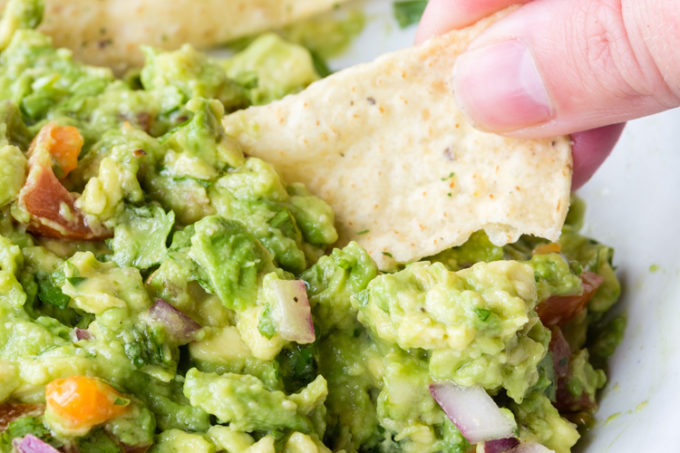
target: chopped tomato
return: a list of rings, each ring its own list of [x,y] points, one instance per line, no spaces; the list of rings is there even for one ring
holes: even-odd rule
[[[39,235],[62,239],[87,240],[99,238],[88,226],[82,214],[75,206],[75,199],[58,180],[50,167],[41,163],[35,163],[30,168],[26,183],[19,194],[18,202],[30,215],[30,222],[28,226],[28,230]]]
[[[557,326],[561,326],[572,319],[585,308],[587,304],[605,279],[596,273],[585,271],[579,276],[582,282],[583,290],[582,294],[571,296],[553,296],[542,302],[535,308],[543,324],[548,327]]]
[[[70,126],[61,126],[55,123],[51,122],[44,125],[32,142],[29,149],[29,155],[31,155],[38,149],[42,148],[46,150],[54,160],[59,169],[59,176],[63,179],[67,174],[78,167],[78,157],[81,151],[84,141],[82,136],[76,127]]]
[[[8,403],[0,404],[0,433],[6,429],[11,422],[21,417],[28,416],[36,417],[42,415],[44,410],[44,406],[40,404],[30,404]]]
[[[568,390],[566,384],[568,379],[564,378],[559,380],[556,392],[556,401],[554,405],[560,412],[575,412],[586,411],[590,412],[597,408],[597,402],[593,399],[585,392],[578,396],[575,396]]]
[[[588,394],[584,392],[579,396],[575,396],[568,390],[567,385],[569,378],[570,369],[571,349],[562,332],[558,326],[551,329],[551,339],[549,347],[552,357],[554,367],[557,386],[556,391],[556,400],[554,404],[557,409],[562,412],[570,412],[575,413],[581,411],[589,412],[596,408],[597,404]]]
[[[96,378],[81,376],[73,376],[66,378],[54,380],[46,386],[46,402],[48,410],[59,418],[63,426],[69,429],[80,431],[86,431],[95,426],[124,414],[128,409],[129,401],[118,393],[113,387]]]
[[[40,131],[31,144],[29,151],[29,173],[25,184],[18,197],[19,206],[23,207],[30,216],[28,230],[38,235],[61,239],[84,240],[102,239],[111,235],[107,230],[95,232],[87,225],[84,215],[75,206],[75,198],[62,184],[53,170],[52,161],[57,163],[59,173],[63,177],[77,167],[79,154],[83,144],[83,139],[77,128],[70,126],[60,126],[54,123],[47,123]]]
[[[582,410],[584,411],[572,412],[563,414],[564,417],[573,423],[581,427],[592,427],[595,421],[592,410]]]
[[[534,248],[531,254],[539,254],[560,253],[561,251],[561,245],[555,242],[551,242],[553,243],[541,244]]]

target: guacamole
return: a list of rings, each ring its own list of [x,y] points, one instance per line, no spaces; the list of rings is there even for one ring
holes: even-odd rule
[[[511,428],[507,445],[536,442],[558,453],[568,452],[592,421],[598,391],[606,384],[606,362],[621,337],[626,321],[608,314],[621,292],[612,264],[613,249],[579,234],[583,204],[575,199],[558,243],[527,236],[506,247],[495,247],[481,231],[464,244],[385,274],[356,242],[337,249],[333,210],[299,183],[282,180],[270,163],[245,155],[219,124],[223,114],[299,91],[319,77],[308,50],[274,35],[263,35],[230,59],[217,61],[186,46],[169,54],[146,48],[147,65],[119,80],[108,70],[76,63],[68,50],[52,48],[50,39],[32,29],[40,22],[41,2],[10,1],[0,28],[0,451],[157,452],[299,453],[348,452],[467,452],[497,439],[475,440],[437,395],[434,384],[477,390]]]

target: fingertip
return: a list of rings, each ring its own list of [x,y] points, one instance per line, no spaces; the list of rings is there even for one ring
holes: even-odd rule
[[[416,45],[430,38],[444,33],[456,27],[451,21],[452,5],[452,0],[429,0],[417,29],[415,40]]]
[[[530,0],[429,0],[417,31],[415,40],[416,44],[420,43],[434,36],[442,34],[453,29],[461,28],[472,24],[486,16],[512,5],[525,3]]]
[[[573,175],[572,180],[572,190],[576,190],[584,185],[593,175],[609,155],[621,136],[625,123],[618,123],[599,128],[572,134]]]

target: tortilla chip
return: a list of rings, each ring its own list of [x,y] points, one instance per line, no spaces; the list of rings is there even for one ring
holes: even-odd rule
[[[540,140],[523,140],[507,138],[475,129],[462,114],[451,91],[451,71],[456,58],[480,32],[494,21],[492,17],[468,28],[435,38],[422,45],[384,56],[371,63],[352,67],[313,84],[302,92],[268,105],[246,109],[225,117],[223,123],[227,132],[241,143],[246,153],[270,161],[287,181],[300,181],[334,208],[340,236],[339,245],[355,240],[364,246],[382,269],[435,254],[444,249],[464,243],[473,231],[484,229],[494,244],[500,245],[515,241],[522,234],[531,234],[555,241],[558,237],[568,209],[572,168],[569,140],[565,137]]]
[[[227,42],[239,37],[283,26],[292,22],[332,8],[345,0],[108,0],[46,0],[45,19],[38,29],[53,37],[55,47],[64,47],[72,49],[76,58],[87,63],[100,66],[109,66],[120,72],[131,66],[140,66],[144,61],[138,45],[144,44],[168,50],[179,48],[183,43],[190,43],[196,47],[206,48]],[[0,0],[0,8],[4,8],[5,0]]]

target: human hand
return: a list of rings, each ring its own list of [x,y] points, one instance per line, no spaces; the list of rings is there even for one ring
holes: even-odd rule
[[[466,26],[487,15],[513,4],[525,4],[495,24],[475,40],[468,51],[459,57],[454,69],[454,88],[459,104],[477,127],[510,136],[535,138],[571,133],[573,141],[574,172],[573,187],[577,188],[587,181],[609,154],[621,133],[624,121],[680,106],[680,5],[674,0],[430,0],[418,30],[417,42],[452,29]]]

